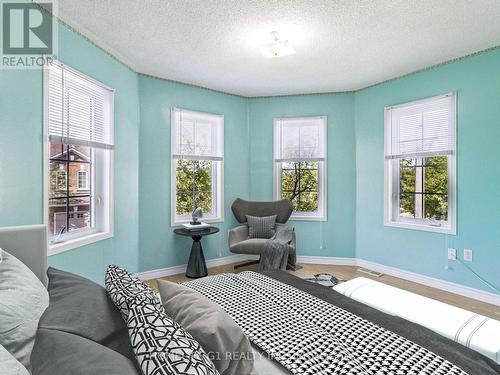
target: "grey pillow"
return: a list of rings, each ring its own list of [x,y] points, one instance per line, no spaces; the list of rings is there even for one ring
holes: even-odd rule
[[[83,277],[49,267],[47,273],[49,280],[49,286],[50,303],[40,320],[38,328],[62,331],[67,333],[71,333],[96,342],[113,350],[135,361],[135,356],[131,347],[126,323],[103,287]]]
[[[11,355],[4,347],[0,345],[0,374],[5,375],[30,375],[26,368]]]
[[[198,292],[178,284],[158,279],[158,284],[163,306],[168,316],[178,323],[197,340],[207,353],[221,375],[254,375],[259,373],[254,369],[253,354],[249,341],[240,328],[219,306]]]
[[[100,344],[77,335],[55,330],[41,328],[37,331],[36,342],[32,354],[32,375],[142,375],[135,362],[116,352]]]
[[[258,217],[246,215],[246,217],[249,229],[249,238],[263,238],[268,239],[272,237],[275,233],[276,219],[277,215],[268,216],[262,217]]]
[[[39,319],[49,304],[48,292],[40,281],[29,268],[16,258],[0,248],[0,344],[29,371],[30,365],[30,355],[33,347]]]

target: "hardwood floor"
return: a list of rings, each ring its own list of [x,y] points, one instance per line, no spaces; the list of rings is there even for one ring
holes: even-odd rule
[[[379,277],[375,277],[358,271],[358,267],[350,266],[322,265],[310,264],[302,264],[303,268],[297,271],[287,271],[301,278],[308,277],[323,272],[332,274],[339,278],[347,280],[361,276],[372,279],[434,299],[475,312],[479,314],[500,320],[500,307],[473,299],[447,292],[395,277],[386,275]],[[234,269],[234,264],[224,265],[225,266],[214,267],[209,269],[209,275],[231,272],[240,272],[246,270],[250,270],[257,271],[257,265],[240,268],[236,271]],[[180,283],[191,280],[183,274],[179,274],[162,278],[169,281]],[[157,290],[157,284],[156,280],[149,280],[148,284]]]

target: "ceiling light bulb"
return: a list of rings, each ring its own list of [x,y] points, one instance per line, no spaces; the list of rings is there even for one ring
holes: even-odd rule
[[[261,54],[266,58],[273,58],[287,56],[296,53],[295,49],[291,45],[288,40],[280,40],[279,35],[278,37],[278,32],[274,31],[271,34],[273,38],[273,42],[268,44],[262,45],[260,49]]]

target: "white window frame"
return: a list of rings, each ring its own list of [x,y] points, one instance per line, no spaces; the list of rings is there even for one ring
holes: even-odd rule
[[[324,131],[323,147],[325,156],[323,161],[318,161],[318,212],[298,212],[294,211],[289,220],[298,221],[328,221],[328,212],[327,207],[328,203],[327,176],[328,144],[327,140],[328,136],[327,116],[300,116],[302,117],[273,118],[273,148],[276,149],[277,143],[281,140],[277,138],[276,130],[281,120],[298,120],[303,119],[307,120],[312,119],[319,118],[323,121]],[[281,181],[282,179],[282,163],[273,159],[273,196],[275,200],[282,199]]]
[[[63,234],[57,243],[51,243],[52,234],[48,232],[48,226],[50,178],[49,174],[50,166],[49,116],[49,69],[45,65],[43,73],[43,106],[44,110],[43,143],[43,167],[44,223],[47,227],[48,237],[48,256],[53,255],[114,237],[114,151],[95,148],[91,148],[93,153],[92,158],[95,162],[92,169],[91,182],[95,191],[91,199],[91,214],[96,225],[91,228],[84,228]],[[64,68],[83,77],[89,81],[115,93],[114,89],[65,65]],[[110,104],[111,108],[110,116],[111,132],[114,128],[114,95],[112,95]],[[52,64],[63,64],[53,60]],[[103,171],[98,176],[96,170]],[[87,172],[87,184],[88,182],[88,170]]]
[[[88,172],[89,171],[84,170],[80,170],[78,171],[77,172],[77,189],[80,190],[87,190],[89,189]],[[85,175],[85,184],[84,186],[80,186],[80,174]]]
[[[385,159],[384,164],[384,226],[431,232],[456,235],[456,137],[454,137],[455,147],[455,151],[451,154],[437,154],[433,156],[446,156],[448,167],[448,221],[436,221],[428,219],[409,218],[401,217],[399,214],[400,191],[399,186],[399,159]],[[391,109],[398,107],[411,106],[440,99],[446,97],[453,96],[451,108],[452,113],[451,118],[451,125],[456,132],[456,94],[452,92],[445,94],[384,108],[384,137],[385,153],[390,147],[391,141]]]
[[[224,116],[206,112],[196,111],[172,107],[171,110],[171,228],[182,224],[189,223],[192,219],[191,215],[180,216],[176,215],[177,190],[176,181],[176,161],[179,160],[173,156],[174,151],[175,129],[174,123],[175,119],[174,112],[180,110],[188,113],[190,112],[199,115],[205,115],[211,117],[216,116],[222,118],[222,129],[220,141],[224,151]],[[224,222],[224,156],[221,160],[216,160],[212,162],[212,200],[213,214],[208,214],[204,212],[201,221],[208,223],[217,223]],[[212,160],[209,158],[205,159],[201,157],[195,157],[191,160]]]

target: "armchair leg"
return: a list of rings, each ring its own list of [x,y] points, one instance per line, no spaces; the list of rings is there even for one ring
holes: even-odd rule
[[[235,270],[239,268],[248,266],[261,263],[260,262],[260,256],[258,260],[254,260],[238,264],[234,266],[234,268]]]
[[[297,264],[293,265],[289,263],[287,266],[287,270],[297,271],[303,268],[301,265]]]

